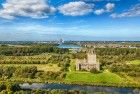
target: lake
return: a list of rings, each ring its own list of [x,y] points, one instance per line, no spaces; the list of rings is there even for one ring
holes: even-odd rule
[[[82,47],[77,45],[71,44],[61,44],[57,47],[59,48],[63,48],[72,49],[78,49]]]
[[[99,92],[104,92],[108,94],[113,94],[111,93],[120,94],[140,94],[140,90],[139,89],[127,88],[123,88],[109,87],[95,86],[81,85],[70,85],[64,84],[50,83],[35,83],[31,84],[25,83],[24,84],[20,84],[20,87],[23,89],[56,89],[71,90],[78,90],[85,91],[89,94],[91,94]]]

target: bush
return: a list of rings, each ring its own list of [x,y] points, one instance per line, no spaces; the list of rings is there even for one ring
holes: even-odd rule
[[[95,74],[99,73],[99,71],[97,69],[93,68],[89,71],[92,73],[96,73]]]

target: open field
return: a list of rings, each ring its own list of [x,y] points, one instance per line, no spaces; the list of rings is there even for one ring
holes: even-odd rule
[[[5,62],[8,61],[14,61],[12,62],[21,61],[19,62],[26,61],[40,61],[41,62],[49,60],[47,59],[52,55],[46,54],[39,54],[41,55],[27,56],[0,56],[0,62],[5,61]]]
[[[57,64],[1,64],[0,66],[18,66],[16,67],[21,66],[30,66],[28,67],[32,66],[36,66],[39,72],[40,71],[46,71],[44,72],[48,71],[52,71],[55,72],[60,71],[60,67],[57,66]]]
[[[102,72],[104,73],[95,74],[87,72],[69,72],[66,77],[66,80],[72,82],[72,81],[77,82],[75,81],[82,82],[86,82],[101,83],[122,83],[127,81],[123,78],[122,78],[116,74],[106,71]]]

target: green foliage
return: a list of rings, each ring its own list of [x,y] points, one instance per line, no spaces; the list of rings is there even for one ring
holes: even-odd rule
[[[75,58],[77,58],[81,59],[86,58],[86,53],[84,52],[79,52],[75,54],[70,54],[68,50],[69,49],[60,49],[53,45],[29,45],[31,46],[23,47],[19,47],[1,46],[0,49],[0,64],[3,64],[3,65],[0,66],[0,79],[5,81],[6,80],[15,80],[19,79],[19,81],[36,81],[36,79],[39,81],[47,81],[49,80],[56,81],[77,82],[93,84],[92,83],[118,84],[127,83],[129,79],[125,79],[120,73],[123,73],[131,78],[131,77],[135,77],[136,78],[140,77],[140,67],[139,63],[133,64],[125,61],[140,60],[140,49],[136,49],[118,48],[96,48],[95,51],[101,65],[101,71],[105,72],[101,73],[100,74],[97,70],[91,69],[91,73],[87,72],[83,72],[79,71],[75,72]],[[9,85],[0,85],[0,91],[4,90],[3,92],[15,91],[14,87],[15,88],[18,88],[18,86],[12,87]],[[53,69],[54,70],[50,70],[47,66],[47,69],[42,68],[42,70],[37,70],[37,66],[32,65],[35,64],[40,64],[44,66],[51,65],[55,65],[58,67],[52,67]],[[40,94],[49,91],[43,91],[37,90],[35,91],[31,91],[35,94],[39,93]],[[16,94],[23,94],[26,92],[24,91],[16,91]],[[5,66],[4,64],[13,64],[13,66]],[[58,91],[53,90],[51,94],[58,92],[60,91]],[[19,66],[14,66],[14,65],[18,64],[23,64]],[[57,68],[62,68],[57,71],[52,71],[57,70]],[[61,94],[65,93],[66,94],[68,93],[62,91]],[[46,52],[47,52],[52,54],[46,54]],[[74,94],[69,92],[68,94]],[[31,64],[30,66],[25,66],[28,65]],[[108,70],[110,71],[105,71],[103,70]],[[6,86],[6,90],[5,91],[5,86]],[[30,93],[32,92],[27,92]]]
[[[127,75],[136,77],[140,77],[140,65],[124,64],[113,64],[109,67],[112,72],[119,72],[117,73],[121,72],[125,72]]]
[[[53,55],[48,59],[48,63],[53,64],[58,64],[59,67],[61,67],[61,71],[68,71],[68,67],[70,66],[70,58],[66,55]]]
[[[47,61],[50,56],[49,54],[40,54],[42,55],[28,56],[0,56],[0,64],[47,64]]]
[[[132,55],[132,54],[136,56],[139,56],[140,54],[140,49],[136,49],[124,48],[96,48],[95,50],[98,55],[114,55],[112,56],[119,55],[117,56],[121,55],[125,56],[128,55],[126,56],[131,55]]]
[[[86,92],[75,90],[60,90],[55,89],[51,90],[38,90],[24,91],[18,91],[13,94],[88,94]]]
[[[66,74],[67,73],[61,72],[56,72],[48,71],[44,73],[41,73],[41,72],[36,76],[42,79],[49,80],[61,80],[65,78]]]
[[[13,94],[13,92],[18,91],[21,89],[19,85],[16,83],[7,82],[5,83],[0,83],[0,94]]]
[[[0,83],[0,93],[2,90],[6,90],[6,87],[4,83]]]
[[[93,68],[89,70],[91,71],[89,72],[93,73],[98,74],[99,72],[97,69]]]
[[[75,58],[82,59],[87,58],[87,56],[86,52],[80,52],[72,54],[72,58],[75,59]]]
[[[26,67],[19,66],[14,73],[14,76],[17,77],[29,78],[33,78],[31,79],[35,78],[35,74],[37,73],[37,67],[33,66],[29,67],[26,66]]]
[[[18,66],[19,67],[11,66],[0,66],[0,76],[6,79],[8,79],[15,76],[16,77],[29,78],[34,78],[36,73],[37,73],[37,67],[31,66],[30,67],[24,66],[26,67]]]
[[[98,58],[100,63],[101,69],[108,69],[108,66],[111,66],[113,64],[123,63],[124,65],[126,62],[127,61],[136,60],[140,60],[140,49],[136,49],[124,48],[96,48],[95,51],[97,55],[97,59]]]
[[[47,53],[45,52],[50,53],[60,53],[61,54],[69,52],[69,50],[68,49],[64,49],[58,48],[58,47],[54,45],[48,45],[50,44],[46,45],[32,45],[25,47],[27,46],[23,47],[17,47],[13,46],[15,47],[9,46],[0,46],[0,55],[3,55],[12,56],[10,55],[15,56],[24,56],[37,55],[43,53]]]
[[[5,66],[1,66],[1,68],[0,68],[2,71],[1,72],[3,73],[0,73],[1,74],[3,75],[0,75],[5,77],[3,78],[8,78],[8,79],[12,77],[15,70],[15,68],[11,66],[7,67]]]
[[[28,56],[0,56],[0,64],[58,64],[59,67],[64,67],[66,71],[67,69],[67,68],[69,65],[70,61],[70,57],[68,55],[60,54],[40,54],[42,55]]]

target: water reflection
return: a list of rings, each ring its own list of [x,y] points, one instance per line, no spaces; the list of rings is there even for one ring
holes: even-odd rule
[[[24,84],[20,84],[20,87],[23,89],[56,89],[71,90],[80,90],[85,91],[89,94],[92,94],[98,92],[105,92],[109,94],[115,93],[116,94],[140,94],[140,90],[131,88],[122,88],[108,87],[104,87],[90,86],[73,85],[60,84],[56,84],[56,83],[51,84],[45,83],[47,84],[39,83],[35,83],[31,84],[25,83]]]
[[[71,44],[61,44],[57,47],[60,48],[64,48],[73,49],[77,49],[82,48],[80,46]]]

